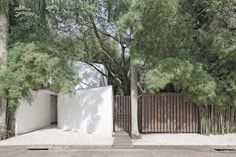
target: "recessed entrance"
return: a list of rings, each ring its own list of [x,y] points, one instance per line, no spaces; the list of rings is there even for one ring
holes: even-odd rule
[[[51,124],[57,124],[57,116],[58,118],[57,113],[57,96],[55,95],[51,95]]]

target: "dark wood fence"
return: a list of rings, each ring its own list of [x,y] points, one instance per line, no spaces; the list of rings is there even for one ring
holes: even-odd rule
[[[199,112],[197,106],[189,102],[184,100],[182,95],[181,94],[171,93],[162,93],[164,94],[146,95],[142,95],[142,123],[140,127],[142,128],[142,132],[147,133],[198,133],[199,131]]]
[[[114,125],[114,131],[125,131],[130,132],[131,130],[131,101],[130,96],[126,96],[116,95],[114,101],[114,111],[113,115]],[[142,107],[140,103],[142,102],[141,97],[139,97],[138,116],[138,120],[140,126],[141,124],[141,115],[142,117],[141,107]],[[139,126],[139,128],[141,132],[141,128]]]
[[[162,94],[156,94],[154,95],[146,94],[139,97],[138,115],[140,132],[147,133],[199,133],[199,112],[197,106],[191,103],[184,100],[182,94],[170,93],[164,93]],[[115,96],[114,107],[114,131],[131,131],[131,105],[130,96]]]
[[[129,132],[131,129],[131,105],[130,96],[122,96],[116,95],[114,101],[114,114],[113,112],[114,118],[113,117],[114,123],[114,131],[125,131]]]

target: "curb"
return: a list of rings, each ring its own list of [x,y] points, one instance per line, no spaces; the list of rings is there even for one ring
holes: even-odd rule
[[[192,150],[219,151],[236,151],[236,145],[191,145],[133,145],[132,147],[128,146],[130,147],[121,146],[123,147],[118,146],[108,145],[11,145],[9,146],[0,146],[0,150],[13,150],[11,149],[18,150],[63,150],[72,150],[79,149],[83,150],[90,149],[118,149],[116,150],[121,149],[166,149],[185,150]]]

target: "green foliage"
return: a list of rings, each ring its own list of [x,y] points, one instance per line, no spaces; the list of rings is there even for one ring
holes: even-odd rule
[[[145,77],[145,86],[148,91],[155,92],[163,88],[169,83],[174,84],[177,89],[182,92],[192,101],[198,104],[211,104],[223,106],[234,106],[236,98],[235,92],[236,78],[235,79],[236,69],[235,46],[236,36],[235,32],[236,24],[235,20],[236,14],[235,8],[236,4],[234,0],[221,1],[215,0],[206,1],[190,0],[179,1],[175,0],[171,2],[162,0],[147,0],[149,1],[138,0],[137,6],[133,12],[139,13],[139,17],[138,21],[142,28],[135,35],[135,41],[132,48],[142,57],[147,66]]]
[[[14,77],[19,76],[15,82],[9,81],[1,87],[0,94],[5,96],[12,92],[11,100],[27,95],[30,90],[42,88],[55,88],[59,90],[63,89],[62,84],[69,88],[73,85],[74,81],[64,83],[65,80],[76,80],[72,74],[64,74],[67,60],[78,60],[105,64],[109,72],[110,83],[114,85],[115,90],[128,94],[130,83],[130,56],[136,55],[145,66],[144,88],[151,92],[156,92],[163,88],[169,83],[174,84],[175,88],[184,93],[189,99],[199,104],[236,105],[236,44],[236,25],[235,0],[172,0],[168,1],[164,0],[122,0],[118,1],[112,0],[85,1],[81,0],[52,1],[38,0],[34,3],[25,0],[24,5],[20,4],[15,6],[12,11],[14,16],[10,20],[11,27],[10,36],[9,67],[6,71],[1,71],[1,80],[14,80]],[[53,78],[53,85],[48,85],[48,80]]]
[[[58,92],[72,92],[73,87],[78,84],[79,78],[72,72],[68,66],[68,61],[70,61],[69,55],[64,55],[70,50],[68,44],[65,51],[63,46],[70,42],[63,43],[63,38],[56,34],[53,34],[50,30],[47,22],[46,5],[46,0],[37,0],[37,3],[33,3],[29,1],[10,1],[10,37],[9,44],[7,69],[0,69],[0,98],[4,98],[7,102],[10,110],[14,110],[21,99],[26,98],[30,98],[30,94],[33,90],[44,89],[49,89]]]
[[[36,13],[30,8],[28,8],[24,6],[18,6],[20,7],[11,8],[13,9],[12,12],[13,16],[10,19],[10,23],[11,25],[10,30],[11,28],[10,37],[10,44],[16,42],[28,42],[35,41],[41,39],[47,38],[49,31],[48,26],[41,22],[41,19],[42,17]]]
[[[216,95],[216,84],[213,78],[208,74],[204,71],[201,64],[194,63],[187,60],[176,58],[165,58],[167,59],[160,60],[153,70],[149,70],[146,74],[146,80],[147,88],[152,92],[158,92],[158,90],[163,89],[168,83],[172,83],[175,87],[181,89],[192,101],[196,103],[207,104],[210,102],[212,102]]]
[[[7,14],[7,10],[6,10],[8,2],[8,0],[0,0],[0,15],[5,14],[6,15]]]
[[[124,94],[130,94],[130,80],[129,76],[130,54],[129,49],[132,35],[130,26],[125,26],[121,28],[120,25],[122,25],[121,19],[129,10],[131,4],[131,0],[122,0],[118,1],[112,0],[85,1],[81,0],[68,0],[64,1],[52,1],[48,6],[48,11],[51,18],[52,26],[57,31],[68,37],[71,47],[69,51],[74,60],[79,60],[91,63],[97,63],[104,64],[108,70],[109,74],[108,78],[110,83],[114,86],[115,93]],[[68,46],[63,44],[67,50]]]
[[[45,45],[41,43],[16,43],[9,49],[8,62],[8,68],[5,70],[1,70],[0,75],[0,92],[1,98],[6,98],[11,108],[14,109],[16,106],[19,100],[28,96],[32,90],[45,89],[51,89],[55,91],[66,91],[71,90],[74,85],[78,82],[78,78],[74,77],[73,76],[72,72],[68,71],[66,67],[65,68],[66,63],[63,59],[55,55],[55,49],[54,52],[48,44],[45,48]]]

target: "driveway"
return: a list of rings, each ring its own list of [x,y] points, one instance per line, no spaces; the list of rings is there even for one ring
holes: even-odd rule
[[[9,139],[0,141],[0,147],[3,146],[13,146],[38,145],[82,145],[80,146],[87,145],[96,145],[111,146],[113,142],[113,138],[112,137],[108,137],[95,135],[87,134],[79,132],[71,131],[64,131],[60,129],[59,128],[58,130],[56,126],[51,126],[44,129],[25,134],[10,138]]]
[[[169,149],[100,149],[90,150],[86,149],[78,150],[56,150],[40,151],[18,150],[9,150],[5,149],[5,150],[0,149],[0,157],[53,157],[190,157],[188,156],[195,157],[234,157],[236,156],[236,152],[217,152],[210,150],[187,150],[181,149],[183,150]]]

